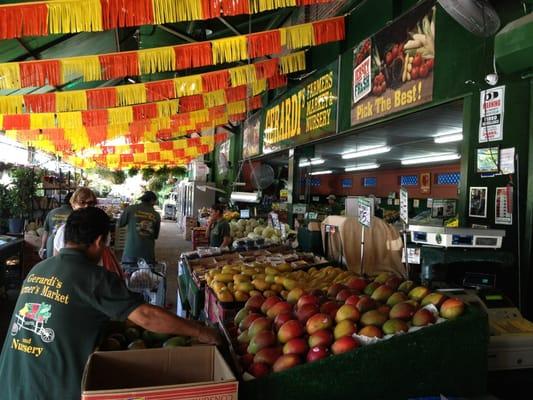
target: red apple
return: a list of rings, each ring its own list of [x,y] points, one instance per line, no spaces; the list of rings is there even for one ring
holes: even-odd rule
[[[359,343],[357,340],[350,336],[343,336],[335,341],[331,347],[332,353],[336,355],[344,353],[350,351],[359,347]]]
[[[328,348],[322,347],[318,347],[318,346],[310,349],[308,353],[306,358],[307,362],[312,362],[325,358],[329,356],[329,352]]]
[[[331,331],[327,329],[323,329],[316,332],[308,338],[308,343],[310,348],[312,348],[318,346],[324,347],[328,347],[332,344],[334,339],[333,335]]]

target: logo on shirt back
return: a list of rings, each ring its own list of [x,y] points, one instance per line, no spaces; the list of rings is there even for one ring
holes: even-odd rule
[[[51,305],[46,303],[25,303],[24,307],[15,315],[15,321],[12,326],[11,331],[11,336],[16,336],[19,331],[26,330],[34,333],[39,336],[43,342],[50,343],[54,341],[55,337],[55,333],[53,329],[45,327],[48,320],[52,315],[51,310]],[[44,348],[32,345],[32,338],[27,338],[20,340],[13,338],[11,347],[16,350],[21,351],[39,357],[42,353]]]

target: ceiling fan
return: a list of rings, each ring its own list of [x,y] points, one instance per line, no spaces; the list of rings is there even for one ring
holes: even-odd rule
[[[444,9],[450,15],[462,26],[471,33],[481,37],[488,37],[493,35],[499,30],[501,22],[499,17],[496,11],[490,3],[486,0],[438,0],[438,2]]]

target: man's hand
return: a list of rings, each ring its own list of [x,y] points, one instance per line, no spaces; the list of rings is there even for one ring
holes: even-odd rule
[[[200,327],[200,331],[198,337],[198,341],[202,343],[207,344],[220,345],[222,341],[219,333],[216,329],[205,326],[201,326],[203,327]]]
[[[46,258],[46,249],[44,248],[40,248],[38,252],[39,257],[42,259],[42,260]]]

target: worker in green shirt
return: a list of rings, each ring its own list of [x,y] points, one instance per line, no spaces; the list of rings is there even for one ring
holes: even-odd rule
[[[97,344],[103,329],[110,319],[123,321],[127,319],[152,332],[195,337],[202,343],[214,344],[219,342],[218,332],[199,323],[180,318],[161,308],[145,303],[140,295],[129,291],[122,280],[116,275],[97,265],[104,249],[109,229],[109,219],[103,210],[93,207],[74,211],[68,218],[65,231],[66,247],[61,250],[59,255],[40,262],[30,272],[23,283],[10,324],[10,328],[0,356],[0,399],[5,400],[80,400],[82,375],[87,359]]]
[[[209,239],[209,243],[210,247],[228,247],[231,243],[230,227],[228,221],[225,220],[223,216],[224,210],[224,206],[221,204],[216,204],[211,207],[211,213],[208,224],[208,228],[206,234]]]
[[[149,263],[156,262],[155,253],[155,241],[159,235],[161,219],[160,214],[153,208],[157,201],[157,197],[155,193],[151,191],[146,191],[140,198],[140,203],[127,207],[123,212],[119,221],[119,227],[127,226],[127,232],[124,251],[122,258],[122,263],[127,264],[136,264],[140,257]]]
[[[53,249],[54,237],[59,227],[65,223],[69,215],[72,213],[73,209],[70,203],[72,193],[69,192],[65,197],[61,206],[50,211],[46,216],[43,228],[44,229],[39,255],[43,259],[53,256]]]
[[[326,214],[329,215],[340,215],[341,213],[341,208],[337,202],[336,200],[336,196],[332,194],[330,194],[327,198],[328,204],[326,208]]]

